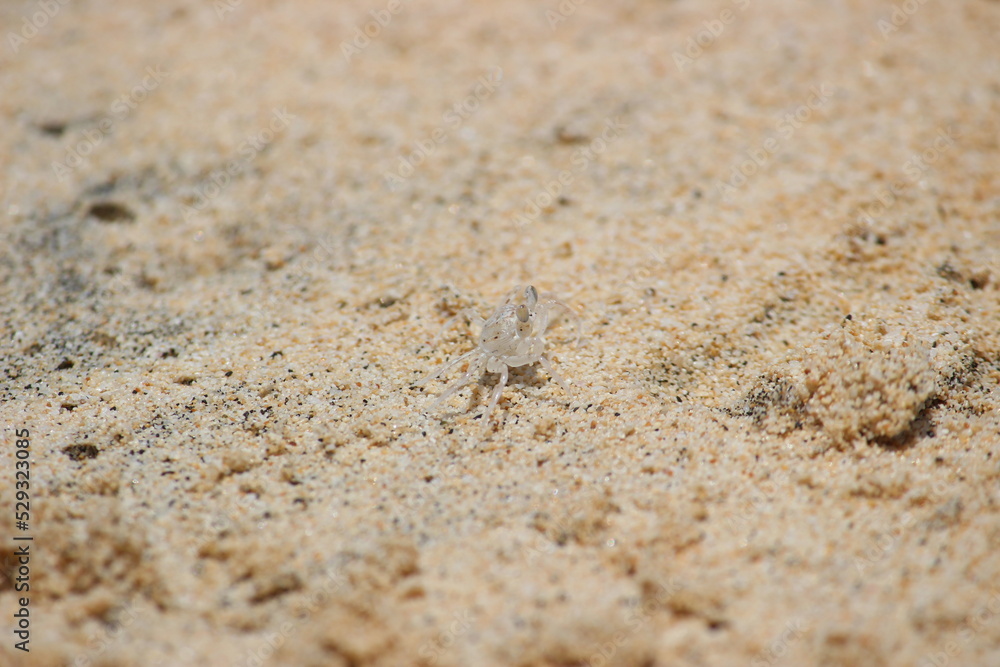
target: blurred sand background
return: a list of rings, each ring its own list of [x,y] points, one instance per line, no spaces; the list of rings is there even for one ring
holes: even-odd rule
[[[0,196],[4,447],[0,459],[0,663],[34,665],[1000,665],[1000,3],[988,0],[897,2],[755,0],[540,3],[171,1],[121,4],[53,1],[0,3]],[[515,370],[485,435],[479,418],[497,376],[463,391],[438,415],[425,411],[446,380],[414,389],[414,380],[474,345],[461,322],[434,341],[448,317],[470,306],[485,316],[514,285],[530,283],[571,303],[584,324],[579,343],[555,327],[548,351],[575,391],[570,397],[538,366]],[[13,649],[14,432],[31,429],[31,655]]]

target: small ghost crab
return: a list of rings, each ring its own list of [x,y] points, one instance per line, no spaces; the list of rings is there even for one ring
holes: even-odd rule
[[[574,321],[574,341],[579,335],[579,322],[576,313],[566,304],[547,293],[540,295],[534,285],[523,288],[519,286],[511,292],[486,321],[468,308],[446,322],[445,329],[454,319],[465,316],[482,328],[476,348],[445,364],[416,382],[417,387],[440,376],[466,360],[470,360],[468,368],[463,376],[443,392],[429,408],[433,412],[450,397],[480,377],[483,371],[500,374],[500,379],[493,391],[488,405],[483,415],[483,424],[485,428],[508,380],[509,368],[541,363],[549,375],[560,384],[567,394],[573,395],[569,385],[554,369],[545,354],[547,329],[555,322],[554,314],[564,310]]]

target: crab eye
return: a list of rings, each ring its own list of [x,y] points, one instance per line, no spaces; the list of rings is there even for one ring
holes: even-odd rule
[[[538,294],[537,289],[533,286],[529,285],[525,291],[525,297],[528,309],[533,309],[537,305],[538,299]]]
[[[516,311],[517,317],[522,323],[527,323],[529,319],[529,312],[527,306],[522,304],[518,306]]]

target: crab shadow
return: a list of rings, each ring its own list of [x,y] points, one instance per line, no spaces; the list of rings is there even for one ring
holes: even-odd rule
[[[539,390],[552,382],[568,401],[569,398],[555,380],[544,373],[540,373],[538,364],[508,368],[508,380],[494,411],[494,419],[499,411],[511,408],[510,399],[523,388],[528,387]],[[449,419],[476,412],[471,418],[477,421],[481,419],[493,391],[500,379],[500,374],[484,371],[477,381],[465,388],[459,393],[464,393],[470,386],[472,389],[463,408],[442,411],[439,417]],[[521,392],[521,399],[556,404],[559,400],[554,397],[544,397]]]

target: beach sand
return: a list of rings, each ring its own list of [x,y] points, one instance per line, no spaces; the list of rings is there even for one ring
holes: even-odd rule
[[[600,3],[263,2],[69,3],[4,2],[0,108],[3,450],[0,459],[0,665],[521,665],[1000,665],[1000,234],[1000,3],[748,0]],[[433,413],[427,409],[462,370],[417,387],[418,378],[475,347],[478,330],[450,317],[469,307],[485,318],[512,288],[530,284],[568,303],[581,320],[578,341],[566,319],[551,328],[546,353],[574,390],[569,396],[539,364],[515,368],[487,427],[480,419],[498,375],[488,374]],[[28,526],[15,523],[17,461],[30,462]],[[30,654],[15,648],[20,598],[29,596]],[[18,592],[18,548],[30,543],[29,592]]]

